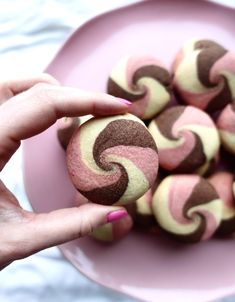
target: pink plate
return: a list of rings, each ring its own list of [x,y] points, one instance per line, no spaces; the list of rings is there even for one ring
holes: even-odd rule
[[[107,13],[93,19],[80,28],[69,38],[47,70],[65,85],[96,91],[104,91],[108,75],[113,65],[122,55],[127,54],[143,53],[155,55],[170,66],[176,52],[185,40],[192,37],[208,38],[216,40],[235,52],[235,10],[208,2],[183,0],[159,0],[157,1],[146,1]],[[223,240],[214,240],[196,245],[183,245],[160,238],[156,238],[132,232],[126,239],[111,246],[104,246],[87,238],[77,240],[60,246],[62,253],[77,269],[91,279],[103,285],[144,301],[168,302],[172,301],[187,302],[201,302],[214,300],[235,293],[235,241],[231,239]],[[38,212],[45,212],[63,207],[69,207],[73,205],[75,191],[72,186],[67,174],[65,156],[56,139],[55,127],[51,127],[47,131],[24,142],[24,175],[26,191],[33,208]]]

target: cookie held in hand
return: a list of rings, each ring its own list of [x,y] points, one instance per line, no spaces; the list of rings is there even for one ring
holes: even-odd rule
[[[73,135],[67,149],[67,163],[69,174],[73,183],[77,190],[89,200],[96,203],[108,205],[123,205],[135,201],[146,192],[152,186],[156,179],[158,171],[158,154],[156,144],[148,130],[142,121],[134,115],[127,114],[109,117],[93,118],[79,127]]]

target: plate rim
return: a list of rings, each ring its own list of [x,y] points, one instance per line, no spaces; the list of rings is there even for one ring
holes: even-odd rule
[[[76,28],[71,31],[62,43],[57,51],[47,66],[45,67],[44,72],[48,72],[48,71],[54,63],[54,62],[61,53],[66,45],[70,43],[70,42],[77,33],[78,32],[82,31],[85,27],[89,26],[90,23],[95,22],[99,19],[104,17],[115,12],[119,12],[119,11],[137,6],[144,2],[156,1],[154,0],[136,0],[136,2],[134,3],[130,3],[116,8],[103,12],[99,13],[96,15],[92,17],[92,16],[87,20],[86,20],[80,25]],[[213,5],[218,6],[225,7],[232,10],[235,10],[235,3],[233,7],[228,4],[222,3],[217,2],[217,0],[198,0],[196,1],[207,2]]]
[[[94,16],[85,21],[78,27],[71,31],[71,32],[64,41],[61,45],[58,50],[55,54],[52,59],[46,67],[44,72],[47,72],[54,63],[63,50],[66,45],[73,39],[75,35],[79,34],[85,27],[89,26],[92,22],[96,22],[98,19],[103,18],[115,12],[119,12],[123,10],[129,9],[137,6],[144,2],[151,1],[155,0],[138,0],[134,3],[132,3],[115,8],[108,11],[102,12]],[[110,284],[106,285],[100,279],[96,280],[91,276],[86,274],[82,268],[78,268],[74,263],[69,260],[69,263],[79,271],[84,277],[101,286],[112,290],[117,293],[121,294],[134,299],[138,299],[138,301],[150,301],[148,300],[144,300],[137,297],[130,293],[125,291],[125,289],[122,290],[116,287],[114,287]],[[213,5],[218,6],[226,7],[230,10],[235,10],[235,6],[231,6],[228,4],[223,3],[219,3],[215,0],[197,0],[200,1],[207,2]],[[66,248],[62,244],[57,246],[58,249],[62,256],[68,261],[69,257],[66,253],[64,249]],[[221,294],[217,299],[225,298],[235,294],[235,289],[228,290],[228,292],[225,296]],[[34,212],[35,210],[34,206],[31,203],[29,197],[28,199],[30,204]],[[24,151],[25,145],[23,141],[23,155]],[[23,174],[25,174],[24,169],[24,163],[23,166]],[[25,178],[23,175],[24,180],[24,188],[25,186]],[[28,196],[26,188],[25,190],[27,196]],[[207,302],[212,301],[211,299]]]

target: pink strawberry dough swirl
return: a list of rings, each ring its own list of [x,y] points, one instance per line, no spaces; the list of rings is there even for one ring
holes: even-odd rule
[[[220,235],[227,235],[231,234],[235,232],[235,181],[234,176],[235,175],[230,172],[224,171],[219,171],[210,176],[208,180],[213,186],[222,201],[222,220],[217,232]]]
[[[217,193],[211,184],[203,178],[197,175],[173,175],[167,177],[161,182],[153,196],[152,208],[157,221],[164,230],[179,240],[187,242],[196,242],[209,239],[214,233],[220,225],[222,213],[222,202]]]
[[[216,123],[218,128],[221,140],[221,142],[224,148],[228,151],[233,154],[235,154],[235,104],[229,104],[223,109],[218,118]]]

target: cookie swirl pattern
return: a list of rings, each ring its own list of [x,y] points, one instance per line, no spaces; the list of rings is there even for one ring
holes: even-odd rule
[[[108,93],[117,97],[124,98],[132,102],[130,112],[144,120],[149,119],[155,116],[167,106],[171,99],[171,76],[161,62],[154,58],[149,56],[127,56],[120,59],[111,72],[108,80],[107,89]]]
[[[130,114],[111,117],[94,118],[83,124],[74,134],[70,141],[67,151],[67,164],[69,173],[72,181],[76,188],[89,200],[97,203],[109,205],[113,204],[122,205],[135,201],[147,191],[152,185],[157,177],[158,169],[158,154],[155,142],[142,121]]]
[[[234,175],[230,172],[225,171],[221,171],[215,173],[208,179],[215,189],[220,197],[223,203],[222,204],[222,220],[217,232],[220,235],[229,235],[235,232],[235,180]]]
[[[235,104],[229,104],[222,110],[218,118],[216,123],[218,128],[222,144],[226,150],[233,154],[235,154]]]
[[[162,228],[177,239],[187,242],[196,242],[209,239],[214,234],[221,222],[222,210],[222,202],[212,185],[208,181],[197,175],[173,175],[165,178],[159,186],[153,196],[152,208],[157,221]]]
[[[178,54],[173,65],[174,75],[173,84],[174,90],[180,100],[187,104],[192,105],[209,112],[213,112],[224,108],[227,104],[235,101],[235,54],[226,50],[224,47],[213,41],[207,40],[193,40],[188,42]]]
[[[201,110],[192,106],[176,106],[168,109],[159,115],[156,119],[152,120],[149,126],[149,130],[155,140],[158,147],[159,155],[159,163],[162,168],[172,173],[197,173],[201,175],[207,172],[211,165],[216,159],[220,145],[219,135],[216,127],[209,115]]]

